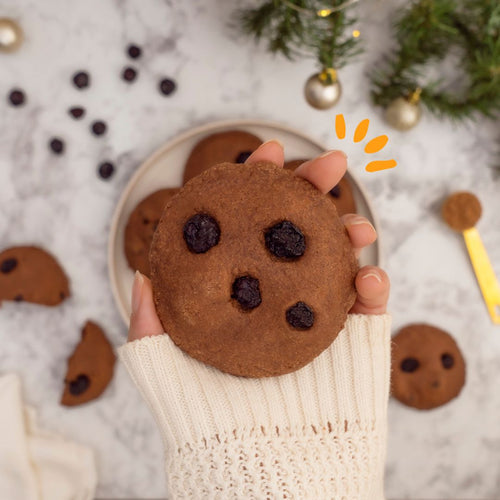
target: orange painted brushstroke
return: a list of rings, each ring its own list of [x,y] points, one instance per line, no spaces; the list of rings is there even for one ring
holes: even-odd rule
[[[369,119],[363,119],[358,125],[355,131],[354,136],[354,141],[355,143],[359,142],[364,139],[368,131],[369,123]]]
[[[346,128],[345,120],[343,114],[337,114],[335,120],[335,127],[337,136],[340,140],[345,138]]]
[[[389,160],[377,161],[370,162],[366,167],[365,170],[369,172],[373,172],[388,169],[393,168],[397,166],[397,162],[393,159]]]
[[[388,136],[386,135],[383,135],[376,137],[367,143],[365,147],[365,153],[372,154],[377,152],[383,149],[387,143],[388,141]]]

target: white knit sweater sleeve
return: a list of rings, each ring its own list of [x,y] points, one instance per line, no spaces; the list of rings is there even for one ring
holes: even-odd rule
[[[159,427],[165,445],[168,498],[216,499],[364,499],[375,500],[383,498],[383,478],[386,444],[386,425],[390,364],[390,317],[386,315],[371,316],[350,315],[343,330],[332,345],[308,365],[293,373],[277,377],[250,379],[225,374],[186,355],[165,335],[144,338],[119,347],[119,354],[140,391],[149,405]]]

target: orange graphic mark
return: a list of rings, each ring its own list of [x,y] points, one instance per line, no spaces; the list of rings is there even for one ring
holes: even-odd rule
[[[346,127],[345,120],[343,114],[338,114],[337,116],[336,114],[335,124],[336,134],[339,139],[344,139],[345,137]]]
[[[368,141],[364,148],[365,153],[372,154],[379,152],[387,145],[389,139],[387,135],[380,135]],[[388,160],[378,160],[370,162],[366,165],[365,170],[369,172],[374,172],[393,168],[397,166],[396,160],[392,159]],[[357,126],[354,133],[353,141],[356,143],[360,142],[365,139],[368,132],[369,124],[370,123],[369,119],[363,119]],[[337,114],[335,120],[335,130],[338,139],[344,139],[346,135],[346,124],[343,114]]]
[[[354,136],[354,142],[357,143],[361,141],[365,138],[368,131],[369,123],[369,119],[363,119],[358,125],[355,131]]]
[[[377,152],[383,149],[387,143],[388,139],[387,135],[383,135],[376,137],[368,142],[365,147],[365,152],[369,154],[372,154]]]
[[[366,166],[365,170],[369,172],[373,172],[393,168],[397,166],[397,162],[393,159],[389,160],[373,161]]]

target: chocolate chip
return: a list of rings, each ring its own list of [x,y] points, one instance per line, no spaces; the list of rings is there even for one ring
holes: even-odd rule
[[[266,231],[265,236],[265,242],[266,246],[271,253],[280,258],[289,259],[296,259],[303,255],[305,251],[305,238],[302,232],[292,222],[285,220],[273,226]]]
[[[259,306],[262,301],[259,286],[259,280],[250,276],[243,276],[238,278],[233,282],[231,298],[236,299],[242,308],[246,310],[250,310]]]
[[[85,114],[85,109],[81,107],[73,107],[69,109],[69,114],[76,119],[78,119],[82,118]]]
[[[77,378],[69,382],[69,391],[72,395],[77,396],[83,393],[89,388],[90,384],[90,379],[86,375],[80,374]]]
[[[139,46],[131,44],[131,45],[128,46],[127,51],[128,54],[130,58],[135,59],[139,58],[142,54],[142,50]]]
[[[329,194],[335,198],[339,198],[341,195],[341,190],[340,185],[337,185],[329,191]]]
[[[17,259],[15,258],[8,258],[3,261],[0,266],[0,271],[5,274],[9,273],[17,267],[18,263]]]
[[[82,89],[88,87],[90,84],[90,77],[88,73],[84,71],[76,72],[73,76],[73,82],[77,88]]]
[[[128,82],[132,82],[136,79],[137,75],[137,71],[133,68],[131,67],[127,67],[123,70],[122,77],[123,79]]]
[[[301,330],[306,330],[312,327],[314,322],[314,312],[306,303],[302,302],[297,302],[294,306],[290,307],[286,312],[286,320],[293,328]]]
[[[185,224],[183,230],[183,236],[190,251],[194,253],[204,253],[218,244],[220,237],[220,228],[216,220],[208,214],[194,214]]]
[[[51,150],[56,154],[62,154],[64,151],[65,146],[63,141],[58,138],[54,138],[50,141],[49,145]]]
[[[23,91],[19,89],[13,89],[9,94],[8,98],[10,102],[13,106],[20,106],[24,104],[25,102],[25,95]]]
[[[106,131],[107,130],[107,126],[105,122],[101,121],[94,121],[91,125],[91,129],[93,133],[97,136],[103,135]]]
[[[401,370],[408,373],[411,373],[415,371],[419,368],[420,364],[418,360],[414,358],[408,357],[410,358],[405,358],[401,363]]]
[[[160,91],[163,95],[167,96],[173,93],[176,89],[176,83],[172,79],[166,78],[160,81],[159,87]]]
[[[441,360],[442,364],[445,369],[451,369],[454,365],[454,359],[452,355],[446,353],[441,356]]]
[[[243,151],[245,152],[240,152],[238,156],[236,158],[235,163],[239,163],[237,164],[243,163],[251,156],[252,152],[250,151]]]
[[[100,164],[98,168],[98,172],[99,176],[103,179],[108,179],[114,174],[115,168],[113,164],[109,162],[104,162]]]
[[[22,294],[19,294],[14,297],[14,301],[18,302],[22,302],[24,299],[24,298]]]

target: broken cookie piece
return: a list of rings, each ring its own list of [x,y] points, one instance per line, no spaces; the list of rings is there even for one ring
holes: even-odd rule
[[[65,299],[70,296],[69,281],[64,271],[55,258],[43,249],[33,246],[19,246],[6,249],[0,253],[0,302],[4,300],[21,302],[22,301],[49,306],[55,306],[59,304]]]
[[[71,356],[68,360],[68,367],[65,379],[65,386],[61,401],[62,406],[76,406],[90,401],[100,396],[107,387],[113,376],[113,371],[116,358],[111,345],[107,339],[102,329],[95,323],[88,321],[82,331],[82,339]]]

